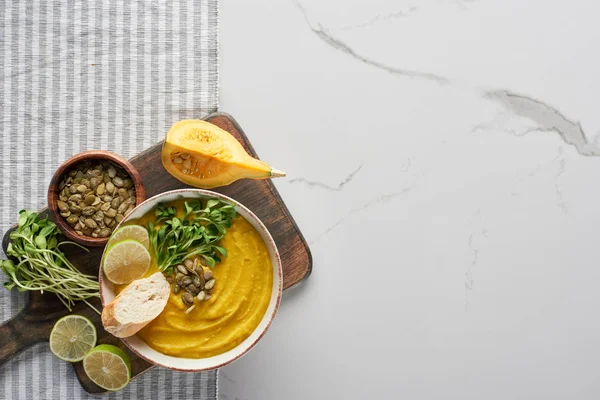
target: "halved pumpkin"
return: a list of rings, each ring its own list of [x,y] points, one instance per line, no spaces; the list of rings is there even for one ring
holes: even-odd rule
[[[270,165],[249,155],[238,141],[228,132],[208,122],[201,120],[183,120],[174,124],[168,132],[162,150],[162,163],[166,170],[177,179],[189,185],[200,188],[208,189],[226,185],[243,178],[262,179],[285,176],[284,172],[273,169]]]

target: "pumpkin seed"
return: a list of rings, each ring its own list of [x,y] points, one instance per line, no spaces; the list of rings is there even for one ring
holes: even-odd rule
[[[197,287],[193,285],[188,285],[186,289],[188,292],[195,296],[196,295],[199,293],[200,289]]]
[[[86,226],[91,229],[95,229],[99,227],[98,226],[96,222],[93,219],[89,218],[88,219],[84,219],[86,220],[84,221]]]
[[[186,159],[183,163],[184,168],[189,169],[191,169],[191,161],[190,159]]]
[[[82,211],[80,207],[76,205],[72,205],[74,206],[70,206],[69,210],[73,213],[76,214],[81,214]]]
[[[210,279],[212,280],[207,281],[204,287],[206,290],[210,290],[214,288],[216,282],[215,279]]]
[[[128,204],[126,203],[122,203],[117,209],[117,213],[122,214],[124,214],[128,207]]]
[[[70,216],[71,215],[70,211],[67,210],[66,212],[61,212],[60,215],[64,218],[66,218]]]
[[[202,291],[200,291],[196,297],[198,301],[203,301],[205,300],[207,295],[206,292]]]
[[[183,274],[179,272],[176,275],[176,282],[182,286],[182,280],[186,275]]]
[[[106,188],[106,184],[104,183],[102,183],[97,186],[96,191],[97,195],[101,196],[102,195],[104,194]]]
[[[105,184],[106,190],[107,192],[111,194],[113,193],[115,188],[114,184],[110,181]]]
[[[190,158],[190,154],[188,153],[181,153],[180,156],[182,159],[186,160]]]
[[[73,185],[74,186],[70,186],[69,189],[69,193],[73,194],[77,193],[77,187]]]
[[[113,208],[109,208],[106,212],[105,210],[105,215],[110,218],[114,218],[117,214],[117,211]]]
[[[98,234],[99,237],[104,238],[110,236],[111,232],[111,229],[109,228],[103,228],[99,231],[101,232]]]
[[[93,215],[92,219],[97,222],[103,221],[104,217],[104,215],[102,211],[98,211]]]
[[[90,187],[92,190],[96,190],[102,180],[95,177],[94,177],[90,179]]]
[[[192,281],[193,285],[199,288],[203,288],[205,284],[205,281],[203,276],[195,275],[195,273],[192,277]]]
[[[184,265],[187,269],[192,270],[194,266],[194,264],[193,260],[188,258],[189,259],[184,260]]]
[[[192,278],[188,276],[185,276],[185,277],[181,279],[182,286],[184,286],[186,287],[192,283]]]
[[[123,181],[123,187],[127,189],[131,188],[133,184],[133,181],[129,178],[125,178]]]
[[[78,186],[77,187],[76,191],[80,193],[86,192],[88,189],[88,187],[82,184]]]
[[[119,223],[123,220],[124,216],[125,215],[119,214],[118,213],[115,217],[115,221],[118,223]]]
[[[211,270],[206,270],[203,275],[204,279],[207,281],[211,280],[211,279],[213,276],[213,274]]]
[[[92,232],[91,235],[91,237],[96,238],[100,237],[99,236],[99,234],[95,232]]]
[[[189,314],[195,307],[195,304],[191,305],[187,310],[186,308],[185,314]]]
[[[104,195],[102,198],[103,201],[109,203],[111,203],[113,201],[113,197],[109,195]]]
[[[129,198],[130,197],[129,194],[127,190],[123,188],[119,188],[117,192],[120,198],[124,199],[124,200]]]
[[[183,161],[180,157],[176,157],[174,158],[173,159],[173,163],[177,164],[181,164]]]
[[[88,207],[84,207],[81,212],[84,216],[89,216],[93,215],[96,211],[94,207],[90,206],[86,206]]]
[[[174,294],[178,294],[180,292],[181,288],[178,284],[175,284],[173,287],[173,292]]]
[[[92,195],[88,195],[84,200],[84,204],[87,206],[88,206],[92,205],[95,201],[96,200],[96,196]]]
[[[114,208],[115,210],[119,207],[123,200],[121,197],[116,197],[112,200],[111,204],[111,208]]]
[[[116,170],[113,166],[109,166],[107,170],[108,175],[111,179],[115,177],[116,175]]]
[[[81,202],[82,200],[82,196],[79,194],[75,194],[71,196],[70,196],[68,200],[74,202]]]
[[[184,275],[188,275],[188,271],[184,266],[180,264],[181,265],[177,265],[177,269],[180,273]]]
[[[125,215],[127,215],[132,212],[135,207],[133,205],[129,205],[126,211],[125,210]]]
[[[113,178],[112,181],[115,186],[120,188],[124,186],[124,182],[123,179],[117,176]]]
[[[75,225],[78,221],[78,217],[73,215],[72,215],[67,218],[67,223],[72,227],[76,226]]]
[[[100,208],[100,210],[104,211],[108,211],[106,210],[110,209],[111,204],[109,203],[103,203]]]
[[[69,206],[63,201],[59,201],[61,200],[57,201],[57,205],[60,210],[60,211],[64,212],[69,211]]]
[[[104,220],[105,225],[110,225],[110,224],[113,220],[113,219],[106,216],[105,215]]]
[[[182,300],[185,305],[189,306],[193,304],[194,300],[194,296],[193,296],[188,292],[186,292],[182,294]]]

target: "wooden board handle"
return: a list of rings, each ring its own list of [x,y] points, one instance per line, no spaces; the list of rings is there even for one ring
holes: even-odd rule
[[[4,363],[20,352],[39,342],[48,341],[52,324],[42,324],[32,321],[28,318],[27,309],[22,311],[11,319],[0,325],[0,365]]]

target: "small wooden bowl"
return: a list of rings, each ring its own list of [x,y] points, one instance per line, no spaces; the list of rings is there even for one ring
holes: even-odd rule
[[[109,238],[95,238],[78,235],[73,228],[71,228],[60,214],[57,203],[59,191],[59,185],[64,174],[83,161],[98,160],[107,160],[122,167],[128,174],[132,180],[134,185],[136,196],[136,206],[145,200],[145,192],[140,174],[130,162],[123,158],[113,153],[100,150],[90,150],[78,154],[72,157],[65,162],[57,169],[52,178],[48,190],[48,207],[53,219],[65,236],[76,242],[86,246],[99,247],[105,245]]]

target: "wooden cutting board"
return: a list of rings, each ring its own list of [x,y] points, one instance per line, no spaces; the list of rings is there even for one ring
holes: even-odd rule
[[[312,268],[312,258],[308,245],[273,184],[270,180],[257,181],[245,179],[214,190],[236,199],[253,211],[263,222],[269,230],[279,249],[283,266],[284,290],[295,286],[310,275]],[[0,364],[32,345],[49,340],[50,331],[57,320],[69,312],[53,294],[43,294],[32,292],[29,297],[29,302],[20,313],[0,326]],[[189,187],[171,176],[163,167],[161,161],[161,142],[136,156],[130,160],[142,176],[147,198],[171,190]],[[98,331],[98,344],[107,343],[117,345],[128,353],[132,367],[132,377],[138,376],[155,366],[134,355],[122,342],[103,330],[99,315],[83,304],[79,304],[74,308],[73,313],[84,315],[94,322]],[[71,246],[63,248],[68,258],[83,272],[97,275],[103,247],[90,248],[88,253]],[[216,113],[205,119],[229,132],[237,138],[251,155],[258,157],[246,135],[230,114]],[[89,380],[83,370],[82,362],[73,364],[80,383],[89,393],[103,393],[102,389]],[[10,231],[5,234],[2,245],[6,252]],[[99,299],[93,303],[99,310],[101,306]],[[42,213],[48,213],[45,208]]]

